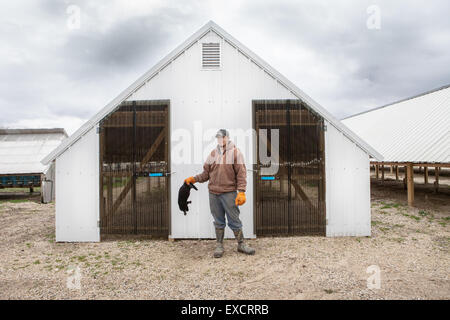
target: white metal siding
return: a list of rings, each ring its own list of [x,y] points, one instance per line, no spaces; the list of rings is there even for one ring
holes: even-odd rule
[[[94,127],[76,143],[56,159],[56,241],[60,242],[81,241],[95,242],[100,240],[99,229],[97,225],[99,218],[99,137]]]
[[[138,90],[129,100],[171,99],[170,120],[171,131],[182,129],[188,130],[192,134],[195,129],[194,124],[197,120],[204,130],[214,128],[224,128],[229,129],[232,136],[234,129],[242,129],[246,130],[252,128],[252,99],[294,99],[295,97],[275,80],[213,32],[211,32],[180,56],[149,82]],[[207,183],[199,184],[199,191],[191,191],[191,201],[190,210],[186,216],[178,210],[178,190],[186,177],[194,175],[201,172],[205,157],[201,157],[201,162],[194,164],[171,164],[171,170],[176,172],[171,178],[171,223],[172,231],[171,238],[211,238],[215,237],[209,206]],[[222,57],[221,71],[208,71],[202,70],[198,62],[201,54],[201,44],[204,41],[221,43]],[[255,237],[253,230],[253,172],[247,171],[247,203],[240,208],[245,237]],[[246,152],[245,157],[248,169],[252,169],[253,156],[252,152]],[[203,145],[205,152],[209,152],[212,148],[206,141]],[[227,226],[225,237],[234,237]],[[211,134],[211,141],[215,141],[214,134]],[[239,141],[235,141],[239,148]],[[173,146],[176,141],[171,141]]]
[[[60,133],[26,133],[22,134],[0,134],[0,174],[18,174],[43,173],[48,167],[48,165],[43,165],[40,161],[60,144],[67,135]]]
[[[51,162],[53,163],[50,163],[47,169],[44,174],[45,179],[42,180],[41,187],[41,198],[43,203],[48,203],[55,200],[55,161]]]
[[[446,163],[450,162],[450,85],[439,90],[377,109],[348,118],[342,121],[347,126],[384,155],[384,161],[391,162],[436,162]]]
[[[259,65],[262,72],[266,72],[279,83],[283,84],[294,96],[305,102],[309,105],[325,119],[335,125],[341,131],[345,133],[349,139],[355,142],[364,150],[378,160],[382,160],[383,156],[362,140],[321,106],[294,84],[236,39],[211,20],[201,28],[184,42],[162,59],[152,68],[139,78],[88,121],[58,147],[42,160],[43,163],[47,164],[53,160],[74,143],[84,134],[94,126],[102,119],[111,112],[123,101],[127,99],[140,88],[158,74],[193,45],[203,38],[205,34],[213,32],[223,38],[255,64]],[[198,60],[201,66],[201,56]]]
[[[326,214],[328,223],[326,227],[326,234],[329,237],[340,236],[370,236],[371,232],[370,182],[370,178],[369,155],[362,150],[354,143],[348,139],[332,125],[326,121],[327,129],[325,136],[326,196]]]
[[[227,42],[211,31],[185,51],[130,96],[127,100],[137,100],[170,99],[170,119],[171,135],[175,130],[183,129],[192,134],[196,123],[206,129],[217,128],[228,128],[232,136],[235,129],[252,129],[252,99],[297,99],[295,95],[278,81],[244,55],[242,51]],[[329,123],[326,135],[326,172],[327,236],[358,235],[370,235],[370,208],[369,157],[363,150]],[[97,223],[99,216],[99,169],[98,146],[99,140],[94,127],[85,135],[57,158],[56,209],[57,241],[99,241],[99,234]],[[179,211],[177,202],[178,190],[185,178],[201,172],[203,163],[206,158],[206,153],[197,164],[181,164],[171,163],[171,171],[177,172],[171,176],[171,225],[173,238],[214,238],[214,229],[209,208],[207,183],[200,185],[199,191],[192,191],[190,210],[186,217]],[[221,70],[205,71],[201,66],[201,45],[202,41],[221,42]],[[241,207],[241,216],[244,226],[244,236],[255,237],[253,233],[253,174],[250,170],[247,175],[247,203]],[[253,162],[252,145],[249,150],[244,150],[248,170]],[[213,147],[206,141],[202,146],[208,153]],[[227,228],[226,237],[233,237],[231,231]],[[240,141],[234,141],[239,148]],[[211,132],[211,141],[215,140]],[[171,141],[172,147],[177,141]]]

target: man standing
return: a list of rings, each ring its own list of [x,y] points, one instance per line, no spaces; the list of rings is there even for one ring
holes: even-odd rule
[[[203,167],[203,172],[193,177],[190,177],[184,180],[188,184],[197,182],[202,183],[208,181],[209,197],[210,208],[214,221],[216,236],[216,246],[214,252],[214,257],[219,258],[223,256],[224,250],[223,244],[224,234],[224,230],[226,225],[225,216],[227,217],[228,225],[233,231],[238,243],[237,251],[251,255],[255,253],[255,249],[248,246],[244,243],[244,238],[242,230],[242,223],[239,217],[240,211],[238,206],[243,205],[246,200],[245,194],[246,188],[246,169],[242,153],[229,138],[228,130],[220,129],[216,135],[218,145],[209,155]]]

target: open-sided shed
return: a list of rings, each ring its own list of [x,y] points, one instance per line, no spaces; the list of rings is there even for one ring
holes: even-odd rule
[[[382,160],[381,155],[282,75],[211,20],[135,82],[85,124],[66,141],[43,160],[44,164],[56,161],[56,241],[98,241],[103,237],[118,234],[135,234],[176,238],[214,238],[214,229],[209,210],[207,185],[199,185],[199,192],[191,192],[190,212],[184,216],[178,209],[177,198],[178,190],[186,177],[200,172],[205,156],[214,146],[214,132],[219,128],[229,128],[232,139],[244,153],[247,170],[247,203],[240,209],[246,237],[265,235],[370,236],[370,199],[369,156]],[[263,139],[265,133],[272,130],[278,134],[279,148],[278,171],[267,173],[259,148],[263,143],[270,149],[276,134],[267,133],[267,140]],[[227,229],[225,236],[230,238],[233,234]]]
[[[377,179],[381,173],[383,181],[385,167],[390,166],[395,172],[397,181],[399,177],[399,167],[403,167],[405,175],[404,181],[407,191],[409,205],[414,205],[414,168],[424,168],[424,183],[428,185],[428,168],[434,168],[436,192],[439,187],[439,173],[442,168],[450,168],[450,84],[430,91],[351,116],[342,120],[344,124],[362,137],[383,154],[384,160],[373,159],[372,163],[375,167]]]
[[[42,158],[49,154],[53,150],[68,136],[63,128],[53,128],[51,129],[0,129],[0,188],[30,188],[30,192],[35,187],[41,187],[42,202],[48,202],[54,200],[54,169],[52,165],[45,165],[41,163]]]

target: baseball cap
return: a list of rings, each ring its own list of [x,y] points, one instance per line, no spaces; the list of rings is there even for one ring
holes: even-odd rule
[[[221,129],[219,130],[218,130],[216,134],[216,138],[227,136],[229,136],[229,134],[227,130],[225,129]]]

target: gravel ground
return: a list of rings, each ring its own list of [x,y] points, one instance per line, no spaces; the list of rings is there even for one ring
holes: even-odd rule
[[[436,196],[432,203],[429,196],[416,193],[418,208],[408,209],[400,192],[389,192],[374,185],[372,189],[372,237],[354,238],[297,237],[281,238],[262,238],[247,241],[258,250],[255,256],[245,256],[236,252],[234,240],[225,240],[226,253],[222,259],[211,258],[214,242],[210,240],[191,240],[170,242],[162,240],[107,241],[100,243],[54,243],[54,204],[44,205],[33,201],[0,203],[0,299],[289,299],[450,299],[449,255],[450,227],[449,196]],[[367,289],[367,267],[377,264],[381,271],[381,289]],[[77,266],[81,275],[79,288],[67,288],[67,282],[75,273]]]

